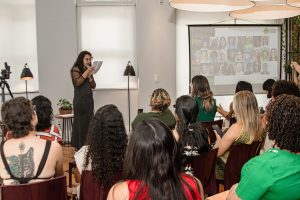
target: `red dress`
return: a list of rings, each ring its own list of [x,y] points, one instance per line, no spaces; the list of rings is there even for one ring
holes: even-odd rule
[[[201,197],[200,193],[197,186],[196,181],[192,176],[185,174],[181,174],[181,178],[191,187],[194,192],[196,196],[196,198],[193,198],[193,196],[186,185],[183,181],[181,181],[185,194],[187,200],[202,200]],[[128,186],[129,192],[129,200],[133,200],[138,191],[141,183],[141,181],[137,180],[127,180],[126,182]],[[150,198],[146,198],[148,193],[148,188],[146,187],[145,186],[142,190],[140,195],[138,199],[150,200],[148,199]]]

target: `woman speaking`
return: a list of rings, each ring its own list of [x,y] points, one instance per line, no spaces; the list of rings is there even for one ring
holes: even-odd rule
[[[90,120],[93,116],[94,106],[93,94],[92,89],[96,88],[96,84],[92,75],[93,69],[91,65],[92,56],[90,52],[86,51],[82,51],[78,56],[71,70],[71,75],[74,88],[74,96],[73,100],[74,114],[74,119],[72,131],[72,144],[75,148],[80,149],[84,144],[88,130]]]

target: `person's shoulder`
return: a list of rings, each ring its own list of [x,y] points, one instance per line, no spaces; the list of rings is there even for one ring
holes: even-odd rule
[[[129,198],[129,193],[128,186],[126,181],[122,181],[122,182],[117,183],[111,187],[111,188],[108,195],[107,200],[125,200]]]

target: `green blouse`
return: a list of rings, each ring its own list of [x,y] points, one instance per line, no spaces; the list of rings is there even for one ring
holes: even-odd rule
[[[214,100],[214,104],[211,110],[207,112],[203,106],[202,101],[199,96],[195,96],[195,100],[199,108],[199,112],[197,116],[197,121],[204,122],[208,121],[206,122],[214,121],[215,116],[217,111],[217,106],[215,98]]]

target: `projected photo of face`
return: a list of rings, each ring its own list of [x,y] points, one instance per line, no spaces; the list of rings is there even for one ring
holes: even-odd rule
[[[213,50],[217,50],[218,48],[218,38],[217,37],[214,37],[210,38],[210,49]]]
[[[244,49],[245,47],[246,40],[246,36],[238,36],[237,39],[237,48],[240,49]]]
[[[261,57],[260,55],[261,61],[269,61],[270,55],[270,49],[268,48],[263,48],[261,51]]]
[[[236,44],[236,37],[231,36],[229,37],[228,38],[228,49],[236,49],[237,45]]]
[[[261,70],[261,64],[257,62],[254,62],[253,65],[253,72],[255,73],[259,73]]]
[[[236,62],[243,62],[243,51],[241,49],[237,49],[236,56]]]
[[[221,69],[219,70],[221,70],[221,74],[224,75],[233,75],[235,74],[234,67],[233,63],[223,63],[225,64],[221,65]]]
[[[210,61],[210,63],[217,63],[218,59],[218,55],[217,51],[211,51],[209,55]]]
[[[236,49],[229,49],[231,50],[227,50],[227,60],[230,62],[234,62],[236,57]]]
[[[248,75],[252,74],[252,63],[246,63],[245,66],[244,71],[244,75]]]
[[[277,51],[275,48],[272,48],[271,51],[270,61],[277,61],[278,60]]]
[[[265,47],[269,46],[269,36],[262,36],[261,40],[262,40],[261,44],[263,44],[261,45]]]
[[[235,73],[235,74],[239,75],[243,74],[244,63],[242,62],[238,62],[237,64],[236,62]]]
[[[209,42],[208,44],[209,38],[206,39],[204,39],[202,40],[200,48],[203,50],[207,50],[209,47]]]
[[[227,45],[225,37],[220,37],[219,42],[219,49],[225,49],[226,47],[226,43]]]
[[[205,64],[201,64],[200,67],[200,75],[206,76],[210,76],[211,75],[210,70],[210,64],[208,63],[203,63]]]
[[[261,74],[269,74],[268,67],[268,63],[263,63],[262,65],[262,69]]]
[[[253,49],[253,37],[251,36],[247,36],[246,39],[245,48],[248,49]]]
[[[253,45],[256,49],[257,48],[261,47],[261,36],[253,36]]]
[[[260,62],[260,49],[255,49],[253,52],[253,62]]]
[[[247,63],[253,62],[252,61],[252,54],[250,50],[245,50],[244,52],[243,59],[244,57],[244,62]]]
[[[223,63],[226,62],[227,58],[227,51],[225,50],[221,50],[219,51],[218,52],[218,56],[219,54],[218,61],[219,63]]]
[[[202,50],[200,56],[201,63],[208,62],[209,62],[208,51],[209,50]]]

